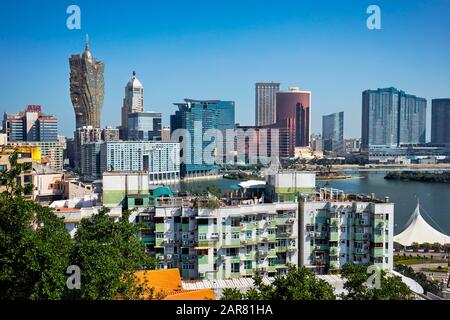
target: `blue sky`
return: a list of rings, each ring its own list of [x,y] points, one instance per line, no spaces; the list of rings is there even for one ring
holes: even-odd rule
[[[321,131],[321,115],[339,111],[345,111],[345,136],[360,137],[361,93],[364,89],[394,86],[427,99],[430,115],[432,98],[450,97],[450,0],[412,0],[278,1],[237,0],[145,1],[57,1],[43,0],[38,1],[10,1],[1,5],[0,20],[0,112],[17,112],[29,104],[41,104],[46,112],[53,114],[60,119],[60,134],[72,136],[75,120],[69,93],[69,55],[83,51],[85,34],[89,33],[91,50],[94,57],[105,62],[105,100],[102,116],[102,125],[119,125],[124,88],[134,69],[145,88],[145,109],[163,112],[163,123],[169,124],[169,115],[176,109],[172,104],[186,98],[236,100],[236,121],[242,124],[254,124],[254,83],[260,81],[279,81],[283,87],[296,86],[312,91],[312,132]],[[366,9],[372,3],[381,7],[382,30],[370,30],[366,28]],[[81,7],[81,30],[67,30],[66,25],[66,9],[72,3]],[[430,123],[428,114],[428,133]]]

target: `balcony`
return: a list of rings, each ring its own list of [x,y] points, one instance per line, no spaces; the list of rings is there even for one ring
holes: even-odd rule
[[[370,235],[367,233],[355,233],[354,236],[354,240],[357,241],[368,241],[370,239]]]
[[[384,255],[384,248],[373,248],[372,251],[372,255],[375,257],[383,257]]]
[[[339,252],[339,251],[338,247],[330,247],[330,255],[337,256]]]
[[[155,232],[165,232],[165,228],[164,223],[156,223],[155,226]]]
[[[285,246],[281,247],[278,247],[275,249],[276,253],[282,253],[287,252],[287,247]]]
[[[270,266],[267,267],[267,272],[272,273],[276,272],[276,266],[274,265]]]
[[[253,269],[244,269],[242,273],[243,276],[252,276],[254,272],[253,273]]]
[[[373,237],[373,242],[378,243],[383,243],[385,242],[385,238],[383,234],[382,235],[376,234],[374,234]]]
[[[337,241],[339,240],[339,236],[338,232],[330,232],[329,236],[329,240],[332,241]]]

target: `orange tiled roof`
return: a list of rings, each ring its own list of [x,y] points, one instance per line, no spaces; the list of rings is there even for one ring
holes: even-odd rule
[[[153,288],[155,297],[159,296],[165,300],[215,300],[214,292],[210,289],[194,290],[183,290],[179,269],[175,268],[173,269],[147,270],[136,271],[134,274],[138,283],[143,284],[146,290],[144,291],[149,292]]]

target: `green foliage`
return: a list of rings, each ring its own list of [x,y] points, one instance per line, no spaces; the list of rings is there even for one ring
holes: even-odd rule
[[[130,212],[126,210],[118,222],[114,222],[108,215],[109,209],[103,208],[95,215],[89,219],[82,219],[73,243],[74,248],[71,257],[71,263],[80,267],[81,271],[81,281],[82,285],[80,290],[72,290],[67,294],[70,298],[91,300],[96,299],[115,299],[119,297],[126,299],[135,299],[139,297],[140,291],[134,277],[134,271],[138,269],[155,269],[156,261],[146,255],[143,242],[137,236],[140,227],[128,222]]]
[[[65,290],[66,282],[65,272],[69,261],[69,254],[71,246],[70,237],[61,220],[56,217],[52,211],[24,198],[24,193],[28,193],[30,187],[23,187],[15,183],[23,170],[28,170],[30,166],[17,163],[17,154],[13,154],[10,159],[11,169],[0,173],[0,179],[7,188],[0,196],[0,299],[59,299]]]
[[[434,281],[428,280],[425,274],[421,272],[415,272],[414,269],[409,266],[400,264],[399,265],[395,265],[395,270],[407,277],[408,277],[414,280],[421,285],[425,292],[430,292],[436,295],[440,293],[441,289],[441,285],[440,285],[439,281],[435,280]]]
[[[0,299],[59,299],[63,298],[76,299],[112,299],[117,298],[132,299],[141,297],[142,287],[137,285],[133,273],[137,268],[154,269],[156,262],[144,254],[144,245],[137,237],[139,227],[128,222],[130,212],[125,212],[119,222],[115,223],[107,216],[108,209],[101,210],[99,214],[81,221],[77,235],[73,242],[61,219],[56,216],[52,210],[24,198],[24,193],[29,192],[29,187],[24,188],[15,183],[23,170],[28,170],[30,166],[18,163],[17,155],[13,154],[10,159],[12,169],[0,172],[0,181],[6,186],[6,190],[0,194]],[[66,272],[68,266],[73,264],[81,268],[81,290],[67,290],[66,283],[68,276]]]
[[[244,294],[241,293],[239,289],[235,288],[224,288],[222,292],[221,300],[241,300],[244,298]]]
[[[291,266],[285,276],[277,276],[272,284],[264,284],[261,277],[257,276],[254,277],[255,287],[250,289],[244,294],[239,295],[238,290],[230,290],[224,293],[221,300],[234,300],[238,299],[257,300],[333,300],[336,298],[333,292],[333,288],[325,281],[316,277],[315,275],[304,267],[299,268]]]
[[[428,182],[449,183],[450,181],[450,172],[442,172],[438,173],[432,172],[408,171],[397,172],[388,172],[385,177],[385,179],[393,180],[412,181]]]
[[[344,288],[347,292],[346,294],[342,294],[341,298],[345,300],[414,300],[414,295],[407,285],[403,283],[400,277],[388,275],[384,271],[380,271],[380,284],[379,288],[370,286],[367,285],[371,272],[367,273],[368,265],[361,265],[347,264],[342,267],[341,273],[342,277],[346,280],[344,284]]]

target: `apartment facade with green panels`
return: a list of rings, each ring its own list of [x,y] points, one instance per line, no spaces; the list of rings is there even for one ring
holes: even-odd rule
[[[330,271],[337,270],[347,263],[360,264],[374,264],[383,269],[393,269],[393,236],[394,204],[377,201],[300,201],[300,214],[301,218],[300,225],[300,264],[312,269],[318,273],[326,273]]]
[[[298,202],[231,206],[223,206],[217,209],[211,209],[194,205],[186,199],[175,198],[154,206],[154,246],[150,251],[157,258],[157,268],[179,268],[183,279],[221,279],[237,277],[251,277],[256,274],[264,276],[274,276],[286,273],[289,265],[298,265]]]

